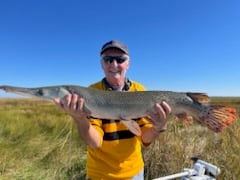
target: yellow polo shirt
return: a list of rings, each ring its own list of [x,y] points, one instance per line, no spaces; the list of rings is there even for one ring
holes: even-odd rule
[[[102,179],[106,180],[121,179],[130,179],[137,174],[144,168],[144,164],[142,156],[141,147],[142,146],[141,137],[136,136],[130,132],[124,124],[120,120],[94,119],[90,119],[91,124],[97,129],[102,139],[101,147],[95,149],[88,147],[87,162],[87,176],[92,180],[98,180]],[[152,126],[146,119],[142,118],[136,120],[140,127],[143,132]],[[131,80],[131,85],[128,91],[144,91],[145,87],[138,83]],[[91,87],[99,89],[106,90],[104,83],[100,82],[95,83],[90,86]]]

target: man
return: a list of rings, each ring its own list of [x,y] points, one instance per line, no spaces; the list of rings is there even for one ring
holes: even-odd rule
[[[149,113],[148,119],[143,118],[135,120],[141,128],[142,133],[141,137],[137,136],[130,132],[126,126],[119,120],[95,119],[88,119],[87,115],[82,110],[85,101],[76,94],[69,94],[63,100],[55,99],[55,103],[73,117],[76,123],[80,137],[85,141],[88,146],[87,165],[87,177],[92,180],[107,179],[135,179],[143,180],[144,176],[143,173],[144,163],[142,158],[141,149],[142,145],[147,146],[162,132],[166,129],[167,117],[171,110],[168,104],[163,102],[154,106],[156,113]],[[129,52],[127,46],[121,42],[113,40],[103,45],[100,53],[101,57],[101,65],[106,77],[101,80],[101,81],[91,85],[91,87],[103,90],[122,91],[141,91],[145,90],[144,86],[136,82],[126,78],[126,73],[130,64]]]

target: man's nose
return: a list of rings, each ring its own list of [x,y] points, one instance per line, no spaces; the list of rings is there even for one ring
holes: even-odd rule
[[[115,60],[114,58],[111,64],[111,65],[116,66],[118,65],[116,58]]]

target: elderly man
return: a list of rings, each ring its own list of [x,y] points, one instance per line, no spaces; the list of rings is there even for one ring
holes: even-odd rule
[[[69,114],[75,120],[80,137],[85,141],[88,146],[87,163],[87,179],[95,180],[104,179],[123,179],[144,180],[144,164],[141,151],[141,146],[147,146],[162,132],[166,129],[167,117],[171,110],[168,104],[164,102],[155,105],[156,113],[154,114],[150,113],[148,119],[141,118],[135,120],[141,128],[142,133],[140,137],[130,132],[126,126],[119,120],[97,119],[89,119],[87,115],[82,110],[85,101],[76,94],[69,94],[63,100],[55,99],[55,103]],[[103,90],[120,91],[141,91],[145,90],[145,87],[139,83],[126,78],[126,73],[130,64],[129,52],[127,46],[120,41],[112,40],[103,45],[100,52],[101,60],[101,65],[104,72],[105,76],[102,80],[91,85],[90,87]]]

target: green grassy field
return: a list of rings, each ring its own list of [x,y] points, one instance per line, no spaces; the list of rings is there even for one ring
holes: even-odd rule
[[[0,179],[59,179],[83,179],[85,175],[86,146],[81,140],[78,135],[74,123],[69,116],[57,108],[54,104],[50,102],[31,99],[0,99]],[[186,125],[172,117],[170,117],[168,131],[160,135],[158,139],[148,148],[144,149],[143,153],[145,161],[145,173],[146,179],[150,179],[162,176],[180,172],[187,167],[192,167],[192,163],[190,159],[193,156],[197,156],[204,160],[212,163],[218,166],[222,171],[218,179],[231,179],[236,180],[240,179],[240,122],[236,121],[232,126],[220,134],[216,134],[196,122],[194,125]],[[236,106],[240,113],[240,98],[225,98],[215,97],[212,102]]]

